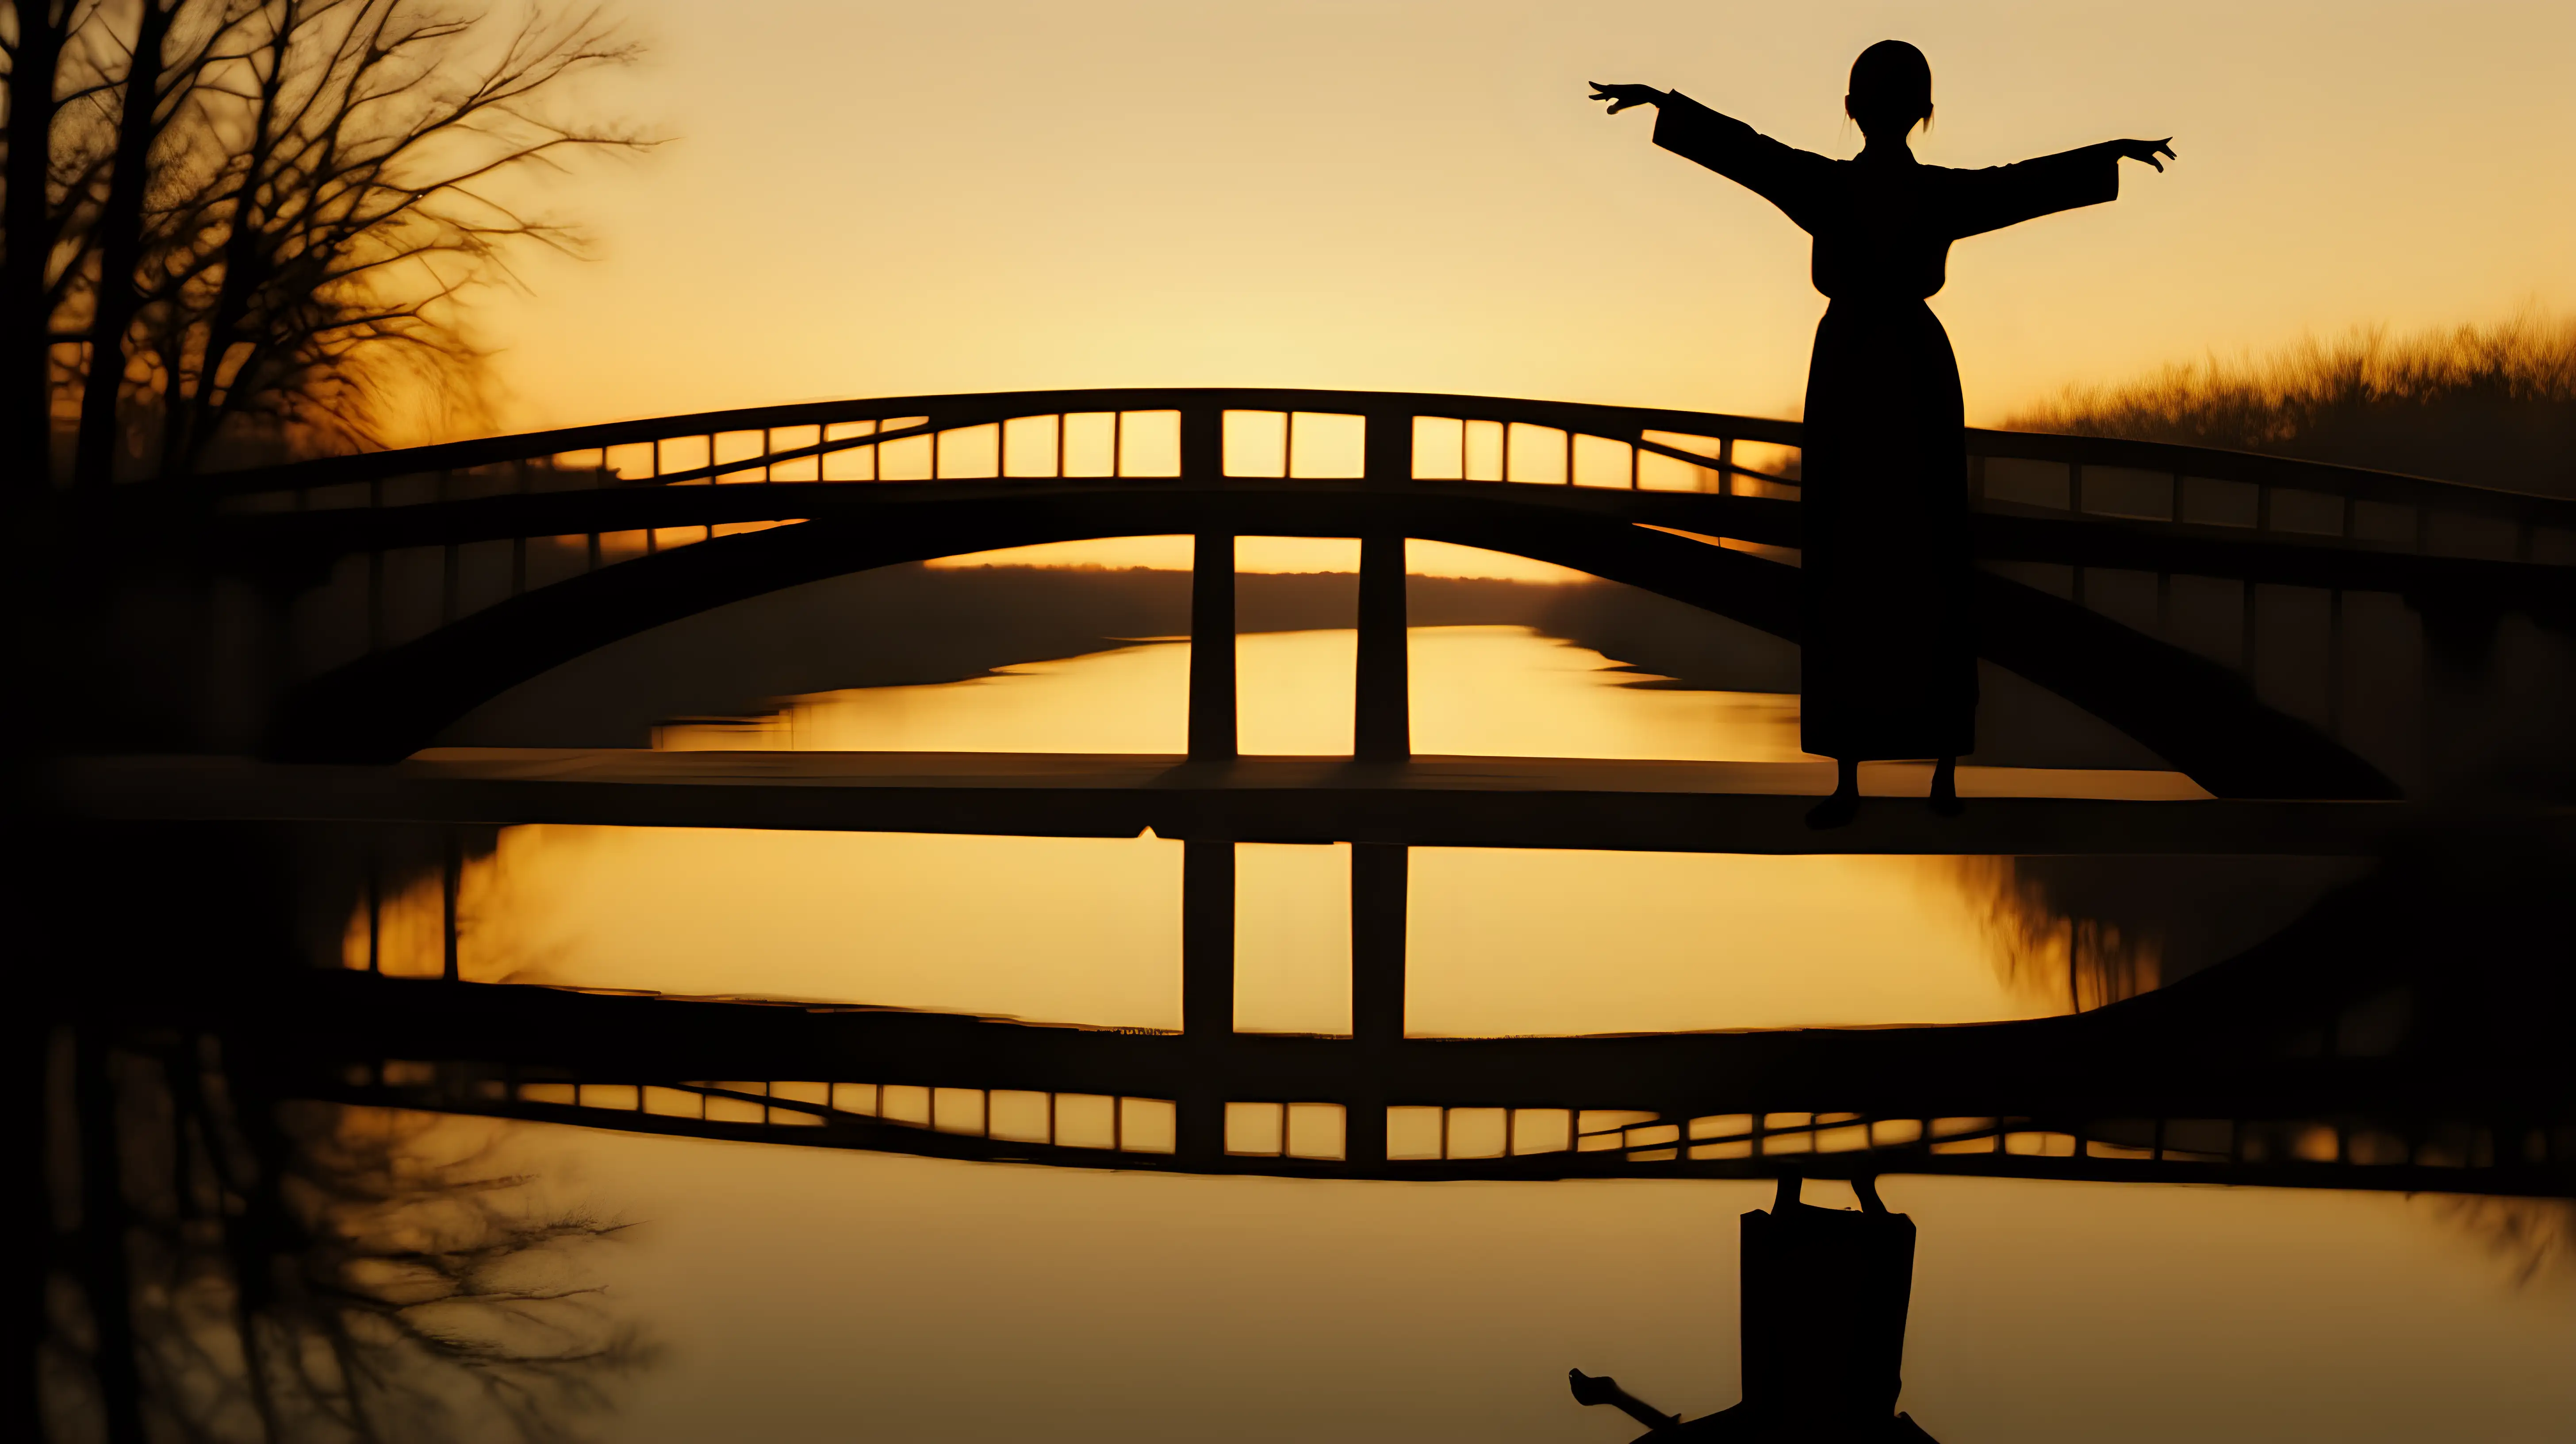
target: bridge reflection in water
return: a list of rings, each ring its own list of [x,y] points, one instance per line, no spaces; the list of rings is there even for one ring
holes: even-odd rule
[[[2474,657],[2517,626],[2565,627],[2576,532],[2569,505],[2329,468],[2082,439],[1977,435],[1988,657],[2117,726],[2173,767],[2166,779],[1987,799],[1949,828],[1905,808],[1825,838],[1796,829],[1813,764],[1417,756],[1402,557],[1406,537],[1509,550],[1647,588],[1793,640],[1794,476],[1746,457],[1797,441],[1783,423],[1454,397],[1232,392],[939,398],[642,423],[242,476],[221,539],[309,583],[292,619],[300,673],[273,696],[263,760],[92,759],[59,770],[61,796],[102,820],[279,822],[307,837],[308,929],[360,968],[260,970],[188,996],[189,1016],[286,1095],[662,1135],[1129,1172],[1383,1181],[1930,1178],[2186,1183],[2563,1198],[2576,1193],[2576,1098],[2559,1057],[2570,998],[2552,903],[2568,876],[2564,809],[2463,795],[2453,741],[2477,730]],[[2081,918],[2067,917],[2068,1007],[1955,1024],[1599,1036],[1417,1036],[1420,859],[1454,847],[1701,853],[2339,860],[2300,884],[2294,916],[2157,989],[2080,978]],[[1177,1016],[1162,1025],[1092,1026],[866,1006],[475,983],[466,892],[498,826],[525,823],[1156,840],[1179,851]],[[1181,746],[1147,754],[707,757],[679,753],[427,751],[459,717],[571,659],[676,618],[848,570],[1015,544],[1180,531],[1196,538]],[[1242,757],[1231,555],[1241,534],[1358,536],[1361,556],[1348,759]],[[1242,847],[1338,844],[1348,1027],[1299,1036],[1241,1030]],[[389,915],[433,910],[430,977],[392,977]]]
[[[2557,987],[2508,948],[2536,918],[2484,896],[2474,918],[2430,917],[2389,892],[2428,884],[2411,866],[2385,863],[2241,956],[2147,995],[2065,1016],[1947,1027],[1560,1038],[1426,1037],[1406,1031],[1407,848],[1367,843],[1348,848],[1351,988],[1347,1037],[1237,1032],[1235,845],[1183,843],[1181,1028],[1088,1028],[806,1002],[794,1006],[517,987],[446,989],[397,978],[321,973],[298,982],[296,1017],[332,1016],[377,1048],[312,1080],[335,1096],[666,1132],[1075,1165],[1380,1177],[1548,1177],[1653,1174],[1844,1177],[1892,1171],[2515,1193],[2566,1192],[2572,1148],[2556,1078],[2489,1045],[2533,1025],[2512,1021]],[[2418,948],[2473,949],[2484,936],[2490,954],[2425,977]],[[1605,922],[1600,945],[1620,946],[1619,924]]]

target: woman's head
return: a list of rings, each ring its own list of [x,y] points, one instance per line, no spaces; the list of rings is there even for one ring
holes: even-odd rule
[[[1917,122],[1928,122],[1932,113],[1931,76],[1927,60],[1915,46],[1899,40],[1883,40],[1864,49],[1852,68],[1845,109],[1868,136],[1901,139]]]

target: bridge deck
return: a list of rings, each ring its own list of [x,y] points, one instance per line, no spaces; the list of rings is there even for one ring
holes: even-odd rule
[[[2214,800],[2174,773],[1961,768],[1959,785],[1972,804],[1965,818],[1936,819],[1918,802],[1930,769],[1895,764],[1864,769],[1865,791],[1888,797],[1847,828],[1820,834],[1802,826],[1803,811],[1831,784],[1830,763],[1731,763],[1508,757],[1420,757],[1402,765],[1307,757],[1254,757],[1208,766],[1164,755],[437,749],[395,766],[287,765],[224,757],[87,758],[59,765],[55,796],[72,813],[111,819],[421,821],[1086,836],[1156,835],[1183,838],[1765,853],[2360,855],[2375,852],[2393,835],[2441,820],[2407,803]],[[2568,832],[2576,812],[2553,808],[2526,819],[2555,835]]]

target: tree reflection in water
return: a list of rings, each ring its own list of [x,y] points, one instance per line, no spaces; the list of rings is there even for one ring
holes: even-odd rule
[[[2422,1196],[2439,1220],[2478,1243],[2501,1266],[2506,1277],[2516,1289],[2542,1288],[2576,1294],[2576,1200],[2447,1194]]]
[[[1989,942],[1997,971],[2013,992],[2075,1011],[2087,1011],[2152,990],[2160,981],[2164,939],[2160,928],[2068,912],[2047,878],[2033,866],[2045,860],[1999,856],[1962,856],[1929,861],[1932,866],[1953,876],[1960,900],[1976,915]]]
[[[2086,1012],[2141,995],[2232,957],[2287,926],[2336,885],[2360,876],[2369,865],[2359,859],[2141,856],[1959,856],[1921,859],[1934,886],[1950,891],[1978,921],[1999,975],[2018,996],[2055,1011]]]
[[[595,1251],[623,1235],[626,1225],[551,1205],[533,1177],[508,1166],[506,1124],[279,1099],[262,1086],[255,1067],[230,1066],[213,1036],[112,1050],[67,1029],[53,1049],[50,1170],[56,1227],[39,1382],[47,1438],[237,1440],[553,1440],[576,1438],[611,1405],[610,1384],[650,1363],[655,1349],[598,1284]]]

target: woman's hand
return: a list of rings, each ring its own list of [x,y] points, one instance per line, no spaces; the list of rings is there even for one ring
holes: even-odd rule
[[[2131,139],[2111,142],[2111,146],[2119,156],[2153,165],[2160,172],[2164,169],[2162,161],[2157,158],[2159,154],[2166,158],[2176,158],[2168,139],[2153,141]]]
[[[1606,85],[1596,82],[1589,82],[1593,92],[1589,99],[1609,102],[1607,114],[1616,114],[1628,107],[1656,105],[1666,93],[1641,84],[1616,84]]]

